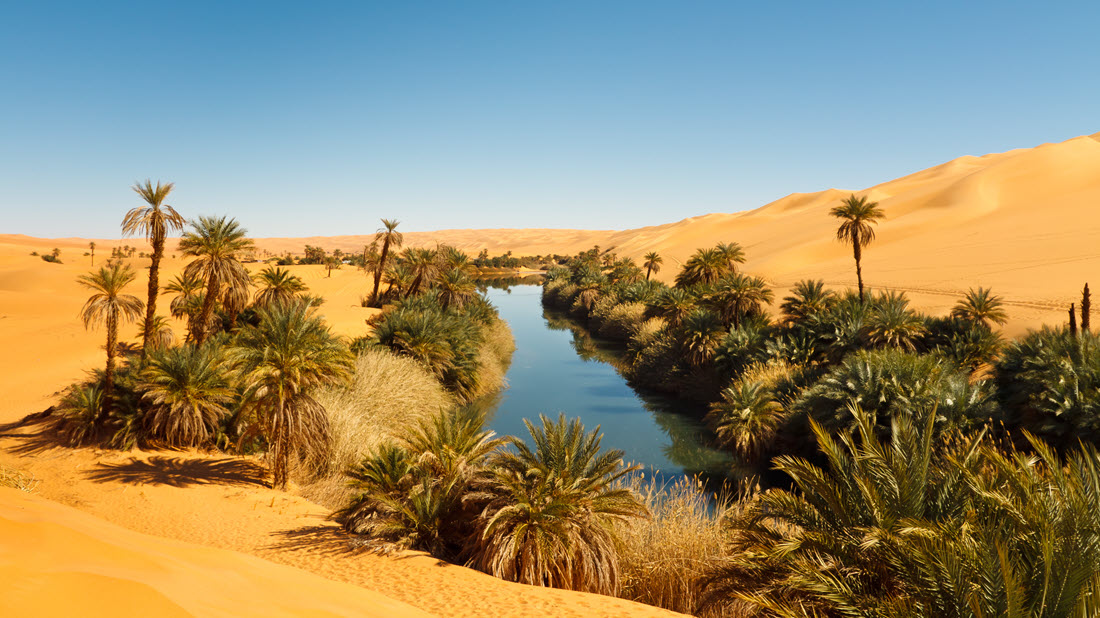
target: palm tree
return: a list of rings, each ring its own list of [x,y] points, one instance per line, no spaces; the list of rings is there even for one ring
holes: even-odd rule
[[[381,242],[382,246],[378,268],[375,272],[374,277],[374,287],[372,295],[372,301],[375,306],[380,306],[378,295],[382,274],[386,269],[386,261],[390,251],[391,246],[395,248],[400,248],[403,242],[403,235],[396,231],[399,221],[382,219],[384,227],[377,230],[375,237],[375,242]]]
[[[291,301],[300,293],[306,291],[307,287],[300,277],[293,274],[288,270],[281,267],[274,267],[268,266],[259,272],[254,278],[259,288],[254,299],[254,304],[261,307],[268,306],[274,303],[286,303]]]
[[[689,258],[675,278],[675,286],[680,287],[686,287],[697,284],[710,284],[717,281],[730,271],[730,263],[727,256],[715,249],[699,249]]]
[[[162,438],[171,446],[198,446],[208,442],[219,421],[230,413],[227,407],[237,395],[226,379],[227,370],[221,348],[213,345],[180,347],[154,350],[140,376],[137,389],[149,406],[146,422],[153,435]]]
[[[136,275],[130,267],[115,263],[109,266],[103,266],[97,271],[78,277],[77,282],[94,292],[84,305],[80,315],[86,329],[102,324],[106,326],[107,334],[106,352],[107,356],[101,411],[110,412],[115,373],[115,357],[117,353],[118,329],[120,322],[127,323],[140,319],[143,306],[142,301],[135,296],[123,293],[124,287],[134,280]]]
[[[681,351],[684,358],[689,365],[698,367],[710,361],[713,357],[726,332],[722,322],[718,315],[707,309],[697,309],[690,312],[679,326]]]
[[[174,343],[175,339],[174,333],[168,320],[164,316],[158,315],[154,315],[151,330],[152,334],[148,344],[151,349],[161,349],[169,347]],[[139,321],[139,328],[143,334],[145,331],[145,317]]]
[[[836,304],[837,298],[835,293],[824,288],[824,282],[820,280],[803,280],[796,283],[789,296],[784,297],[783,302],[780,307],[786,322],[790,324],[802,323],[828,310]]]
[[[143,336],[142,341],[142,362],[146,357],[146,350],[152,336],[153,317],[156,312],[156,304],[159,287],[159,266],[163,255],[165,239],[170,230],[181,231],[186,221],[174,208],[163,203],[174,187],[174,183],[161,184],[159,180],[155,187],[149,179],[143,184],[137,183],[131,188],[146,202],[145,206],[132,209],[126,214],[122,224],[122,232],[126,235],[143,234],[151,244],[152,248]]]
[[[461,269],[454,269],[446,272],[440,277],[437,283],[439,302],[445,308],[453,307],[460,309],[477,293],[477,286],[467,273]]]
[[[708,418],[719,440],[748,462],[754,462],[771,442],[786,416],[782,407],[775,399],[775,395],[763,382],[755,381],[751,382],[741,381],[728,387],[721,392],[719,401],[711,404]]]
[[[94,252],[96,247],[96,243],[93,241],[89,243],[90,252],[91,258],[91,265],[94,266]]]
[[[952,309],[951,316],[982,325],[988,328],[991,322],[1002,326],[1007,320],[1007,314],[1003,307],[1003,299],[999,296],[993,295],[991,290],[980,287],[976,290],[971,288],[967,293],[964,299],[959,301]]]
[[[614,522],[646,516],[646,509],[638,497],[620,484],[621,479],[639,467],[625,465],[619,450],[601,451],[599,428],[587,433],[578,418],[567,421],[563,413],[556,421],[540,415],[541,427],[524,420],[532,439],[534,450],[519,438],[509,438],[512,449],[498,452],[489,466],[496,480],[496,498],[487,505],[481,517],[482,531],[477,540],[471,564],[497,577],[529,584],[615,595],[619,588],[618,557],[611,526]]]
[[[433,279],[436,269],[436,251],[429,249],[406,249],[405,261],[409,264],[415,275],[411,285],[405,294],[405,299],[418,293],[422,284]]]
[[[716,246],[715,250],[727,261],[729,272],[736,272],[736,265],[745,262],[745,256],[744,251],[740,245],[734,241],[730,243],[720,243]]]
[[[715,285],[714,290],[707,300],[708,304],[719,312],[727,329],[731,324],[736,328],[740,327],[742,317],[762,313],[762,304],[770,304],[774,296],[772,291],[767,287],[767,283],[760,277],[750,277],[740,273],[735,273],[724,278]]]
[[[646,254],[645,253],[643,266],[646,270],[646,280],[648,281],[652,273],[656,273],[660,271],[663,258],[656,252],[650,252]]]
[[[332,334],[313,308],[304,303],[273,304],[259,311],[259,325],[246,327],[239,335],[237,343],[230,354],[240,374],[249,407],[258,413],[269,444],[269,455],[276,488],[286,488],[291,453],[318,461],[327,448],[329,437],[327,412],[313,396],[318,387],[340,383],[350,374],[353,357],[345,344]]]
[[[198,319],[195,325],[194,341],[198,345],[204,343],[209,333],[209,326],[215,303],[221,296],[223,287],[246,286],[249,279],[249,273],[237,259],[239,253],[253,248],[253,242],[246,238],[246,230],[233,218],[200,216],[198,220],[190,222],[193,230],[185,233],[179,244],[179,248],[183,255],[195,257],[185,268],[184,275],[188,277],[199,277],[205,281],[206,292]]]
[[[175,294],[170,304],[170,312],[173,317],[179,319],[187,318],[188,330],[187,341],[193,341],[196,333],[195,325],[204,301],[204,295],[203,291],[204,284],[201,278],[196,275],[188,276],[184,274],[179,274],[170,281],[164,288],[164,292],[171,292]]]
[[[915,352],[919,340],[927,331],[924,322],[919,315],[907,307],[909,302],[904,295],[891,292],[876,299],[867,324],[867,340],[873,347],[893,347]]]
[[[869,202],[865,196],[857,197],[853,193],[839,205],[830,211],[831,215],[842,221],[837,230],[837,239],[844,242],[851,242],[853,249],[853,253],[856,265],[860,301],[864,298],[864,288],[862,279],[861,266],[862,249],[870,244],[875,238],[874,230],[870,224],[876,224],[879,219],[885,218],[885,214],[878,206],[877,202]]]
[[[676,327],[697,307],[697,298],[687,291],[681,288],[666,288],[660,292],[652,302],[647,305],[645,316],[648,318],[659,317],[664,319],[670,327]]]

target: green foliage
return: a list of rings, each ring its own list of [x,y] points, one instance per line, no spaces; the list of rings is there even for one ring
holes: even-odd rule
[[[1045,328],[1009,345],[996,367],[997,396],[1006,412],[1006,425],[1010,428],[1025,429],[1060,447],[1068,447],[1080,440],[1094,443],[1100,440],[1100,339],[1094,334],[1083,332],[1075,336],[1062,329]]]
[[[151,350],[145,366],[140,374],[136,389],[148,407],[145,418],[151,437],[157,438],[172,446],[197,446],[208,442],[218,427],[220,420],[230,414],[229,406],[233,404],[236,394],[229,381],[228,369],[223,349],[212,343],[204,345]]]
[[[874,426],[885,431],[896,416],[913,416],[913,423],[922,424],[925,418],[934,417],[937,427],[970,427],[990,420],[998,413],[990,387],[984,382],[970,383],[968,375],[940,359],[930,355],[918,355],[895,350],[861,351],[847,358],[802,395],[793,405],[793,412],[813,418],[831,433],[851,426],[855,422],[847,410],[849,405],[860,405]]]
[[[619,589],[618,556],[610,523],[620,519],[645,516],[645,508],[634,493],[616,483],[636,467],[623,465],[621,450],[601,451],[599,428],[586,433],[579,419],[568,420],[562,415],[555,421],[540,415],[541,427],[525,421],[532,438],[533,449],[520,439],[509,438],[513,450],[499,452],[493,456],[490,466],[494,479],[493,496],[479,519],[481,530],[472,551],[471,564],[498,577],[518,582],[614,595]]]

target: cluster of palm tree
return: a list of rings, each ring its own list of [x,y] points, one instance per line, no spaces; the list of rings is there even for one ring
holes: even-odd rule
[[[705,609],[757,616],[960,617],[1006,616],[1083,617],[1097,615],[1100,605],[1100,454],[1091,446],[1078,446],[1064,457],[1041,441],[1029,436],[1026,451],[1002,446],[982,432],[968,436],[936,431],[932,414],[921,420],[904,415],[894,416],[888,439],[880,436],[869,416],[855,405],[849,409],[855,427],[835,435],[815,422],[811,427],[818,443],[820,463],[787,455],[776,460],[776,468],[791,478],[791,489],[771,489],[749,501],[729,523],[734,539],[730,555],[705,578]]]
[[[638,495],[622,486],[620,481],[635,468],[624,464],[621,450],[601,450],[599,428],[587,433],[578,419],[540,417],[540,424],[527,423],[532,445],[514,437],[500,439],[483,429],[483,418],[474,412],[441,413],[415,430],[402,443],[385,445],[349,472],[357,494],[337,516],[348,530],[364,535],[377,547],[397,546],[423,550],[450,561],[462,562],[506,580],[615,595],[620,588],[618,554],[612,525],[615,521],[647,515]]]
[[[167,233],[188,224],[165,200],[174,185],[146,182],[133,187],[146,204],[127,213],[122,231],[145,234],[153,248],[146,302],[124,291],[137,277],[130,266],[114,261],[77,280],[93,292],[80,314],[87,327],[103,325],[107,334],[105,371],[69,388],[59,407],[58,430],[72,444],[101,441],[126,448],[142,442],[172,446],[217,446],[243,451],[261,448],[268,453],[276,486],[285,487],[293,458],[308,463],[324,454],[328,439],[326,414],[313,396],[319,387],[342,381],[348,374],[353,358],[347,344],[330,332],[301,280],[282,268],[265,268],[255,279],[258,289],[250,305],[249,296],[254,281],[239,260],[240,253],[253,247],[238,221],[224,217],[200,217],[190,223],[178,246],[183,255],[192,258],[182,273],[164,288],[176,294],[170,305],[173,316],[187,319],[188,336],[178,347],[165,317],[156,315],[159,269]],[[143,343],[119,370],[119,327],[141,319]],[[237,320],[247,310],[248,320]]]
[[[929,317],[913,310],[903,292],[837,294],[819,281],[799,281],[778,304],[780,316],[773,320],[766,308],[776,300],[765,280],[736,270],[746,257],[736,242],[696,251],[682,266],[672,287],[637,275],[618,258],[607,260],[596,251],[582,252],[565,266],[549,271],[542,293],[545,306],[566,311],[596,335],[623,342],[627,348],[619,369],[635,386],[678,394],[710,404],[709,421],[717,443],[726,446],[746,463],[765,463],[778,454],[810,451],[808,421],[813,420],[835,431],[851,424],[844,407],[849,400],[862,401],[881,427],[887,427],[902,405],[920,419],[936,410],[937,428],[968,427],[1001,417],[996,388],[984,377],[1004,345],[994,328],[1006,320],[1002,300],[986,289],[971,289],[946,317]],[[659,256],[649,255],[646,262],[656,263]]]

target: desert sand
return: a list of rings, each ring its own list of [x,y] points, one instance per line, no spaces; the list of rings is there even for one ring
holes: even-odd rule
[[[337,615],[368,602],[363,614],[408,615],[401,603],[438,615],[662,615],[660,610],[603,597],[520,586],[414,554],[392,558],[357,552],[324,518],[325,510],[291,493],[276,492],[264,486],[256,462],[194,453],[133,453],[57,448],[36,437],[37,427],[0,427],[0,465],[25,471],[39,479],[35,497],[0,491],[0,563],[6,588],[0,596],[16,610],[37,607],[37,614],[65,611],[61,592],[132,600],[155,613],[236,614],[264,606],[277,614],[297,613],[304,599],[323,598],[326,604],[307,607]],[[659,278],[668,281],[693,250],[719,242],[738,241],[747,251],[746,271],[766,277],[781,297],[800,278],[820,278],[838,289],[856,285],[851,249],[835,240],[830,209],[853,191],[878,201],[887,215],[863,260],[865,282],[872,288],[906,290],[917,309],[942,315],[970,287],[987,286],[1006,299],[1010,320],[1004,332],[1011,337],[1044,323],[1061,323],[1084,283],[1099,271],[1100,133],[1054,144],[956,160],[860,191],[833,189],[789,196],[748,212],[695,216],[665,225],[622,231],[555,230],[551,229],[405,231],[407,245],[451,244],[470,253],[569,254],[597,245],[636,259],[653,250],[666,258]],[[88,239],[43,239],[0,234],[0,345],[9,352],[0,359],[0,425],[51,406],[56,391],[102,364],[103,332],[86,332],[76,317],[87,295],[74,279],[89,270]],[[337,332],[353,337],[364,333],[371,310],[359,306],[369,283],[361,271],[346,266],[327,277],[323,266],[295,266],[290,269],[326,300],[322,310]],[[258,238],[257,246],[272,253],[300,252],[305,244],[359,252],[372,237]],[[205,566],[216,562],[248,582],[238,587],[212,586]],[[140,240],[97,239],[97,264],[123,243],[147,250]],[[183,263],[170,242],[161,282],[179,273]],[[63,264],[48,264],[29,252],[47,252],[59,247]],[[252,598],[257,585],[288,592]],[[144,299],[143,276],[129,290]],[[136,327],[128,326],[120,336],[136,342]],[[128,261],[141,270],[148,262],[136,257]],[[299,567],[314,575],[289,570],[272,563]],[[39,607],[28,591],[41,591]],[[201,586],[205,594],[182,594]],[[170,299],[161,296],[162,314]]]

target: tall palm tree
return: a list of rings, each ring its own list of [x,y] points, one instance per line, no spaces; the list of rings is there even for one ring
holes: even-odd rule
[[[212,345],[155,349],[140,376],[137,388],[150,408],[145,420],[153,435],[163,439],[173,446],[199,446],[209,440],[219,420],[230,413],[227,407],[237,395],[226,379],[225,359],[220,347]]]
[[[170,230],[180,231],[185,226],[185,219],[171,206],[163,203],[174,187],[174,183],[162,184],[158,181],[155,187],[148,178],[144,183],[136,183],[131,188],[145,201],[146,205],[132,209],[126,214],[122,224],[122,230],[125,235],[143,234],[151,244],[152,249],[147,292],[146,312],[142,342],[142,362],[146,357],[146,350],[153,335],[152,329],[159,286],[159,266],[163,255],[165,239]]]
[[[380,306],[378,293],[382,275],[386,268],[386,263],[391,247],[396,248],[400,248],[403,242],[403,235],[396,231],[399,221],[382,219],[383,227],[378,229],[375,236],[375,241],[383,243],[379,259],[379,265],[374,275],[374,287],[372,295],[372,301],[376,306]]]
[[[656,273],[660,271],[663,258],[656,252],[650,252],[646,254],[645,253],[643,266],[646,270],[646,281],[650,280],[651,273]]]
[[[91,258],[91,265],[94,266],[94,252],[96,247],[96,243],[93,241],[89,243],[90,252]]]
[[[435,275],[436,269],[436,251],[431,249],[406,249],[405,260],[410,266],[415,274],[413,281],[411,285],[405,294],[405,299],[418,293],[425,281],[431,281]]]
[[[223,288],[247,285],[249,274],[236,257],[242,252],[253,248],[253,242],[245,237],[246,231],[236,220],[225,217],[214,217],[200,216],[198,220],[191,222],[192,230],[185,233],[179,244],[179,249],[183,255],[196,258],[187,265],[184,271],[186,277],[201,277],[206,283],[206,295],[195,327],[194,342],[200,346],[206,340],[215,303],[221,296]]]
[[[853,253],[856,264],[857,278],[860,301],[864,299],[864,289],[861,270],[862,249],[869,245],[875,238],[874,229],[870,226],[879,220],[885,218],[885,214],[878,206],[878,202],[870,202],[865,196],[857,197],[852,193],[841,205],[833,208],[829,213],[841,221],[840,225],[837,230],[837,240],[844,242],[851,242],[853,249]]]
[[[774,295],[762,278],[758,277],[750,277],[740,273],[735,273],[724,278],[715,284],[714,290],[707,300],[708,304],[718,311],[722,318],[723,322],[728,328],[731,324],[736,328],[740,327],[742,317],[762,312],[762,305],[771,303]]]
[[[327,448],[329,437],[328,419],[325,408],[313,397],[318,387],[337,384],[349,377],[354,359],[347,346],[331,332],[315,309],[304,303],[273,304],[259,311],[259,325],[244,328],[230,354],[241,376],[248,405],[259,414],[268,443],[275,488],[286,488],[291,453],[318,461]]]
[[[268,266],[255,275],[254,280],[259,288],[254,299],[254,304],[258,306],[268,306],[276,302],[283,303],[289,302],[300,293],[306,291],[307,287],[300,277],[293,274],[288,270],[281,267],[274,267]]]
[[[992,294],[992,290],[980,287],[976,290],[971,288],[967,293],[964,299],[959,301],[952,309],[951,316],[989,327],[991,322],[1002,326],[1007,320],[1007,314],[1003,307],[1002,297]]]
[[[109,266],[103,266],[97,271],[80,276],[76,281],[93,292],[79,313],[86,329],[103,324],[107,331],[106,352],[107,356],[101,414],[105,411],[109,412],[111,407],[111,398],[115,375],[115,357],[117,353],[118,329],[120,322],[127,323],[135,321],[140,318],[143,307],[142,301],[135,296],[123,293],[123,289],[135,279],[136,275],[130,267],[115,263]]]

